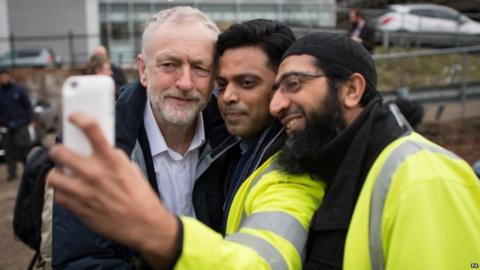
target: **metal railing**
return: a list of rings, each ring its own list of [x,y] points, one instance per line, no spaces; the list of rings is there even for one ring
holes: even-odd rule
[[[462,119],[465,115],[466,102],[468,97],[480,97],[480,82],[478,81],[469,79],[469,71],[480,69],[479,62],[472,64],[473,60],[479,60],[480,56],[480,45],[475,46],[461,47],[456,48],[438,49],[404,52],[398,52],[372,55],[377,65],[377,70],[383,67],[379,67],[383,62],[396,63],[404,59],[418,61],[427,57],[435,57],[451,55],[456,55],[460,63],[454,62],[450,63],[445,79],[442,83],[423,85],[424,86],[411,87],[408,83],[386,93],[387,99],[392,99],[399,95],[416,101],[425,102],[439,100],[451,100],[460,99],[462,108]]]

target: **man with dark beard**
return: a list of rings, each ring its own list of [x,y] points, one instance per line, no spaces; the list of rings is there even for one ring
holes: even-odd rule
[[[276,78],[276,91],[270,103],[271,113],[280,118],[290,137],[278,159],[280,166],[289,173],[306,173],[319,176],[328,184],[325,199],[314,215],[310,228],[305,269],[460,269],[480,260],[480,184],[469,165],[454,154],[427,140],[412,130],[405,129],[402,115],[384,106],[376,88],[376,77],[375,64],[367,51],[348,37],[318,33],[306,36],[294,43],[285,53]]]

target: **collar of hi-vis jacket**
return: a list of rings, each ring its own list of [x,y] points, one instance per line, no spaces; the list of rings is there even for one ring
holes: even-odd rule
[[[381,98],[377,97],[371,101],[353,123],[322,151],[318,164],[321,178],[327,183],[327,189],[323,203],[315,213],[311,225],[311,233],[315,234],[321,232],[322,237],[326,241],[320,241],[309,242],[309,250],[317,249],[315,254],[324,254],[326,258],[318,258],[323,261],[327,261],[333,265],[341,265],[343,258],[344,244],[348,228],[355,205],[369,169],[383,149],[390,143],[404,134],[405,130],[399,126],[391,112],[382,103]]]

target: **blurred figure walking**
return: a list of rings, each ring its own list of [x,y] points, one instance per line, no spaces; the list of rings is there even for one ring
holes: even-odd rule
[[[349,20],[351,27],[348,33],[351,38],[355,41],[361,44],[371,53],[373,52],[375,41],[375,29],[368,25],[363,13],[360,9],[352,9],[349,13]]]
[[[106,58],[108,60],[112,74],[111,75],[114,81],[115,85],[115,94],[116,100],[120,94],[120,91],[121,87],[127,83],[127,80],[125,74],[122,69],[118,66],[110,62],[109,56],[107,51],[105,47],[100,45],[96,47],[93,53],[91,58],[97,56]]]
[[[5,69],[0,69],[0,129],[3,139],[3,145],[5,149],[5,159],[8,169],[8,174],[7,181],[16,180],[17,160],[24,163],[30,147],[30,135],[28,130],[28,126],[32,119],[32,107],[25,88],[20,85],[13,80],[9,71]]]
[[[110,63],[109,59],[102,55],[94,54],[89,58],[89,62],[87,62],[85,70],[85,74],[90,74],[101,75],[112,76],[113,74],[111,67],[111,63]]]

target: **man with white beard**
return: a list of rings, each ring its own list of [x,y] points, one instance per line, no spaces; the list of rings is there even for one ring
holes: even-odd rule
[[[200,162],[203,153],[218,146],[228,134],[216,107],[215,97],[209,102],[212,86],[213,52],[219,30],[211,20],[198,10],[188,7],[176,7],[171,9],[161,11],[146,22],[142,43],[142,52],[137,58],[139,73],[139,81],[131,83],[125,87],[116,105],[116,146],[126,152],[139,166],[168,209],[174,214],[195,217],[214,229],[219,230],[222,213],[224,174],[222,156],[210,156],[206,162]],[[134,252],[100,236],[89,229],[74,214],[55,204],[53,218],[53,267],[65,269],[127,269],[139,267]]]

